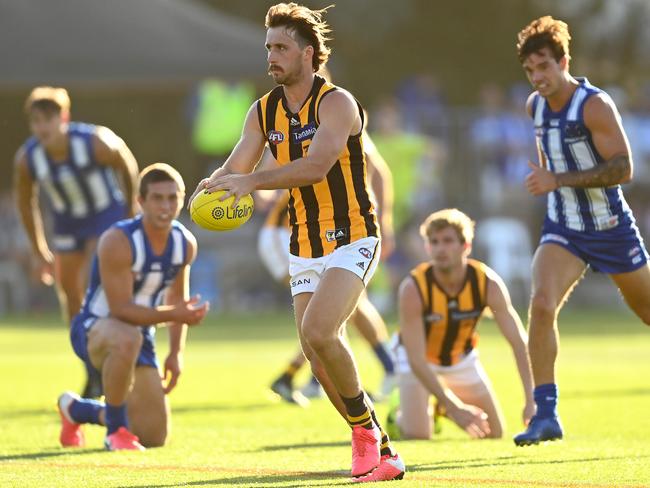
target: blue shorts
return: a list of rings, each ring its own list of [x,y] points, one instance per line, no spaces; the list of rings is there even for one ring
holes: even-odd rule
[[[122,202],[117,202],[106,209],[83,219],[73,219],[66,216],[54,215],[54,229],[52,240],[52,250],[57,253],[76,252],[83,250],[87,241],[94,239],[98,239],[101,234],[119,220],[126,218],[126,207]]]
[[[594,271],[610,274],[616,274],[634,271],[647,263],[649,257],[642,238],[635,223],[620,225],[614,228],[602,231],[582,232],[568,229],[551,221],[547,218],[544,223],[540,241],[540,245],[552,243],[561,246],[588,264]]]
[[[91,362],[88,354],[87,345],[88,341],[87,334],[99,317],[81,312],[72,319],[70,334],[71,343],[75,353],[89,367],[95,369]],[[138,357],[136,362],[136,366],[149,366],[158,369],[159,365],[156,357],[153,333],[148,327],[141,327],[143,336],[143,343]]]

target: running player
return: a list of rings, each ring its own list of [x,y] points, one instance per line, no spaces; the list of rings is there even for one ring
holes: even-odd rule
[[[564,433],[557,413],[558,391],[555,374],[555,363],[558,352],[557,316],[572,290],[588,268],[608,274],[619,289],[628,305],[646,324],[650,324],[650,270],[647,252],[631,211],[624,199],[620,184],[631,181],[633,170],[632,156],[619,113],[611,97],[584,78],[574,77],[569,73],[569,46],[570,36],[567,24],[548,16],[535,19],[518,34],[517,52],[527,77],[535,90],[528,98],[526,110],[533,119],[538,147],[539,164],[528,163],[532,172],[526,178],[526,188],[534,196],[547,195],[547,213],[543,226],[541,239],[532,263],[532,293],[529,312],[529,351],[535,387],[534,394],[537,410],[526,431],[514,437],[516,445],[536,444],[541,441],[561,439]]]
[[[259,189],[290,189],[289,214],[291,231],[290,248],[290,282],[298,331],[303,350],[330,399],[352,428],[352,475],[356,481],[374,481],[403,478],[405,466],[377,421],[372,404],[362,389],[354,358],[341,333],[342,328],[375,271],[380,255],[379,227],[368,189],[362,137],[364,119],[362,107],[350,93],[329,83],[315,72],[327,61],[330,49],[325,44],[330,29],[322,17],[326,10],[317,11],[291,3],[272,6],[266,16],[269,72],[278,86],[253,104],[247,115],[241,138],[226,162],[207,179],[200,182],[195,192],[225,190],[224,198],[233,195],[236,202],[243,196]],[[267,142],[278,164],[276,168],[252,172]]]

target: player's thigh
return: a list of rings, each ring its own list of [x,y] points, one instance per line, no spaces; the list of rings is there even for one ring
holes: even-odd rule
[[[532,298],[541,297],[553,304],[560,304],[585,272],[587,266],[585,262],[561,246],[549,243],[538,247],[533,258],[532,267]]]
[[[357,275],[346,269],[333,267],[326,270],[323,274],[316,290],[312,296],[304,313],[302,323],[304,328],[308,321],[311,327],[316,327],[325,333],[336,332],[350,315],[356,306],[358,300],[365,287],[363,282]]]
[[[409,439],[430,439],[432,430],[432,412],[430,408],[430,395],[413,373],[400,373],[399,380],[400,406],[399,426],[403,437]]]
[[[164,445],[170,429],[170,423],[171,417],[169,403],[164,393],[159,371],[155,368],[147,366],[138,366],[135,370],[135,378],[133,388],[127,399],[127,411],[130,427],[133,433],[138,436],[142,444],[146,447],[158,447]]]
[[[610,275],[612,280],[615,282],[624,297],[626,302],[630,307],[646,324],[650,325],[650,266],[647,262],[645,265],[635,271],[624,273]]]
[[[134,349],[139,348],[142,342],[141,329],[112,318],[98,318],[87,333],[87,344],[88,356],[92,365],[100,371],[107,356],[111,351],[119,347],[130,346]]]
[[[305,313],[313,293],[301,293],[293,297],[294,313],[297,330],[300,344],[303,352],[306,358],[311,361],[316,357],[313,351],[309,346],[304,336],[303,331],[302,324]]]

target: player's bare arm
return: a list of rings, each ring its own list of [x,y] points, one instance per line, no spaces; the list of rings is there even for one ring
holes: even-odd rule
[[[137,187],[138,177],[138,165],[136,159],[124,141],[111,130],[105,127],[98,127],[97,132],[93,139],[93,150],[96,158],[99,163],[112,167],[120,175],[122,183],[124,187],[125,199],[127,206],[127,215],[130,217],[135,216],[137,207],[135,191]]]
[[[52,267],[53,257],[46,240],[38,198],[38,187],[33,180],[28,168],[27,155],[22,147],[15,156],[14,189],[17,208],[26,233],[30,242],[33,254],[38,260],[38,277],[44,284],[51,285],[53,281]]]
[[[223,199],[227,198],[231,195],[235,195],[235,203],[243,196],[252,192],[253,190],[291,188],[315,184],[323,180],[343,150],[350,135],[360,132],[362,128],[360,118],[356,104],[351,95],[341,89],[325,97],[319,107],[319,115],[320,123],[309,148],[308,154],[279,168],[245,175],[230,174],[217,178],[209,187],[214,190],[228,190]]]
[[[167,381],[163,391],[167,394],[175,388],[183,368],[183,356],[187,332],[187,324],[175,322],[171,322],[168,327],[169,337],[169,352],[164,362],[163,369],[163,379]],[[182,269],[178,273],[174,280],[166,292],[164,303],[168,305],[181,305],[189,299],[189,286],[190,270],[191,264],[194,260],[197,252],[197,242],[192,234],[188,235],[187,250],[187,258]]]
[[[487,288],[487,303],[502,334],[508,342],[513,352],[524,393],[525,402],[522,416],[524,424],[528,423],[535,412],[535,406],[533,398],[533,382],[527,347],[528,339],[520,318],[513,306],[505,283],[492,269],[487,272],[488,279]]]
[[[381,258],[389,257],[395,247],[393,223],[393,179],[391,171],[388,165],[377,149],[374,143],[368,134],[364,130],[363,139],[363,145],[368,167],[368,174],[371,187],[377,201],[377,213],[379,218],[382,241]]]
[[[266,142],[265,137],[260,127],[258,113],[257,100],[250,108],[246,116],[240,139],[223,165],[215,170],[210,177],[200,181],[192,195],[188,200],[188,207],[193,198],[201,191],[205,189],[212,191],[217,189],[215,183],[217,179],[226,175],[230,175],[247,174],[252,172],[262,155]]]
[[[466,405],[450,390],[443,387],[438,378],[430,369],[426,357],[426,340],[422,318],[423,303],[418,290],[413,280],[409,276],[400,284],[399,295],[399,317],[401,338],[406,351],[411,369],[423,386],[445,407],[450,418],[460,427],[473,437],[484,438],[490,432],[485,413],[475,407]]]
[[[154,324],[185,323],[192,325],[199,323],[207,312],[207,304],[198,305],[199,297],[194,297],[177,304],[152,307],[141,306],[133,302],[133,274],[131,268],[132,256],[129,242],[126,236],[119,229],[113,228],[104,233],[98,243],[98,253],[100,277],[106,296],[111,316],[127,324],[135,326],[146,326]]]
[[[588,170],[582,171],[572,171],[556,174],[538,166],[528,163],[533,171],[526,179],[526,185],[530,193],[534,195],[541,195],[562,187],[588,188],[601,187],[606,187],[628,182],[632,179],[633,167],[628,142],[621,124],[620,116],[611,101],[601,95],[594,95],[585,103],[584,112],[585,124],[591,133],[595,147],[605,161]]]

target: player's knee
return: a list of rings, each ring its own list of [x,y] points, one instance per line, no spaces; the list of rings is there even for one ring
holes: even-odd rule
[[[317,352],[318,351],[327,348],[330,344],[336,340],[336,334],[332,333],[328,328],[317,322],[303,324],[303,335],[310,348]]]
[[[431,429],[425,426],[400,426],[400,430],[401,438],[405,440],[427,440],[431,439]]]
[[[144,447],[149,448],[163,447],[166,444],[168,437],[167,429],[163,427],[160,429],[153,432],[150,432],[140,436],[140,441]]]
[[[504,430],[503,425],[499,422],[498,422],[493,425],[494,424],[490,424],[490,433],[486,436],[487,438],[498,439],[502,438]]]
[[[530,305],[530,311],[531,317],[539,319],[549,319],[553,322],[556,312],[557,305],[549,296],[542,292],[536,292],[532,297]]]
[[[142,347],[143,338],[139,328],[130,326],[128,327],[124,327],[115,335],[113,342],[112,352],[128,358],[136,357]]]

